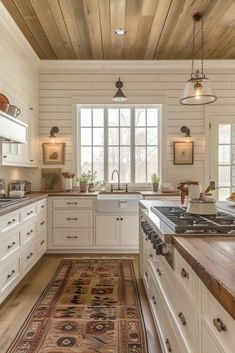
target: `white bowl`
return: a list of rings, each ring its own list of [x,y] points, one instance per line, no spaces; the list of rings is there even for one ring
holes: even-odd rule
[[[13,190],[9,192],[9,196],[13,198],[20,198],[24,197],[24,190]]]

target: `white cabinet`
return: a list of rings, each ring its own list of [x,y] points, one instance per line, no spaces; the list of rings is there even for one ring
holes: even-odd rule
[[[201,353],[227,353],[217,346],[215,342],[212,337],[204,326],[202,326],[202,346]]]
[[[17,284],[32,267],[41,256],[43,255],[47,248],[47,198],[27,206],[23,207],[18,210],[9,213],[0,217],[0,300],[0,304]]]
[[[138,248],[138,215],[126,215],[120,214],[118,215],[96,215],[96,245],[122,247],[126,247],[124,248],[133,247]]]
[[[94,198],[84,196],[80,197],[72,196],[67,197],[49,197],[49,249],[57,251],[60,250],[64,252],[67,251],[78,251],[87,249],[90,250],[94,245]]]
[[[96,215],[96,245],[108,246],[112,245],[116,246],[119,245],[119,225],[120,221],[118,216],[107,215],[107,216],[98,215],[97,217]]]

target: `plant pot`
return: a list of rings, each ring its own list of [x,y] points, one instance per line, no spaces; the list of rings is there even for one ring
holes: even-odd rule
[[[159,183],[153,183],[152,186],[153,186],[153,190],[154,192],[158,192],[159,190]]]
[[[80,188],[80,192],[87,192],[88,188],[88,184],[84,182],[80,182],[79,184]]]

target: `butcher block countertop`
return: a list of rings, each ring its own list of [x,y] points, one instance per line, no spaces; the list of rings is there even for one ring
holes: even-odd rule
[[[31,204],[47,197],[48,195],[47,193],[37,192],[34,192],[24,195],[29,198],[25,199],[27,200],[22,200],[11,205],[6,207],[0,208],[0,216],[4,215],[8,213],[16,210]]]
[[[174,246],[190,265],[208,289],[230,314],[235,320],[235,236],[219,237],[221,236],[197,237],[193,237],[187,238],[178,236],[173,239]]]

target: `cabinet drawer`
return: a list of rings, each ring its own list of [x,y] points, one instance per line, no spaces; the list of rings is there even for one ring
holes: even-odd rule
[[[29,219],[36,215],[37,208],[36,204],[33,204],[29,206],[22,209],[22,211],[20,213],[21,221],[24,221]]]
[[[198,277],[191,267],[184,259],[175,248],[174,251],[174,258],[175,272],[179,281],[183,286],[186,290],[187,296],[191,297],[192,301],[197,309],[198,311],[199,307],[199,300],[200,292],[199,287],[200,281]]]
[[[234,352],[235,340],[235,320],[231,317],[217,300],[213,296],[206,287],[202,283],[202,321],[205,326],[208,330],[208,331],[212,333],[215,338],[219,343],[226,353],[230,353]]]
[[[84,229],[82,228],[78,229],[68,228],[70,229],[65,228],[55,229],[54,227],[53,232],[53,245],[58,246],[65,246],[68,248],[72,248],[75,246],[83,246],[92,245],[93,243],[93,229]]]
[[[46,198],[41,201],[37,202],[37,214],[39,214],[43,212],[46,212],[47,210],[47,198]]]
[[[8,214],[0,217],[0,229],[1,233],[3,233],[19,225],[20,221],[20,216],[19,212],[12,212]]]
[[[43,233],[41,233],[40,236],[37,237],[37,250],[40,256],[42,256],[45,252],[47,248],[47,233],[45,232]]]
[[[36,223],[37,234],[39,235],[42,232],[47,232],[47,215],[44,211],[42,214],[38,216]]]
[[[212,337],[204,326],[202,324],[202,346],[201,353],[226,353],[225,351],[218,347],[216,343],[215,342]]]
[[[8,288],[20,274],[20,259],[18,255],[18,254],[10,261],[8,261],[0,272],[0,290],[1,296],[5,294],[4,293]]]
[[[33,221],[27,222],[25,226],[21,229],[21,243],[25,243],[26,242],[34,236],[35,236],[36,232],[36,222],[34,219]]]
[[[21,257],[22,261],[22,269],[25,270],[28,268],[30,268],[31,264],[33,264],[34,260],[36,256],[36,245],[35,238],[34,238],[23,246]]]
[[[169,313],[171,317],[172,326],[178,334],[177,336],[181,346],[183,347],[187,347],[187,350],[193,353],[199,353],[199,318],[193,306],[190,298],[185,295],[185,290],[183,286],[179,282],[178,284],[178,279],[172,269],[166,261],[164,257],[162,257],[160,264],[157,261],[155,269],[155,278],[156,278],[163,295],[164,299],[167,304]]]
[[[158,286],[155,282],[151,274],[150,273],[151,278],[150,293],[150,306],[153,316],[156,325],[158,330],[160,340],[162,345],[163,351],[165,353],[171,352],[172,353],[180,353],[185,352],[181,350],[181,349],[177,340],[174,332],[169,318],[165,308],[161,293]]]
[[[6,259],[18,249],[19,249],[20,243],[20,232],[16,229],[12,231],[2,235],[0,238],[0,244],[1,242],[0,249],[0,261],[2,261]]]
[[[77,209],[82,208],[93,208],[94,206],[94,200],[90,199],[86,199],[85,197],[81,198],[80,198],[68,197],[70,198],[62,199],[54,199],[53,202],[53,208],[69,208],[69,209],[73,208]]]
[[[53,213],[53,226],[56,227],[93,227],[93,211],[85,210],[54,210]]]

